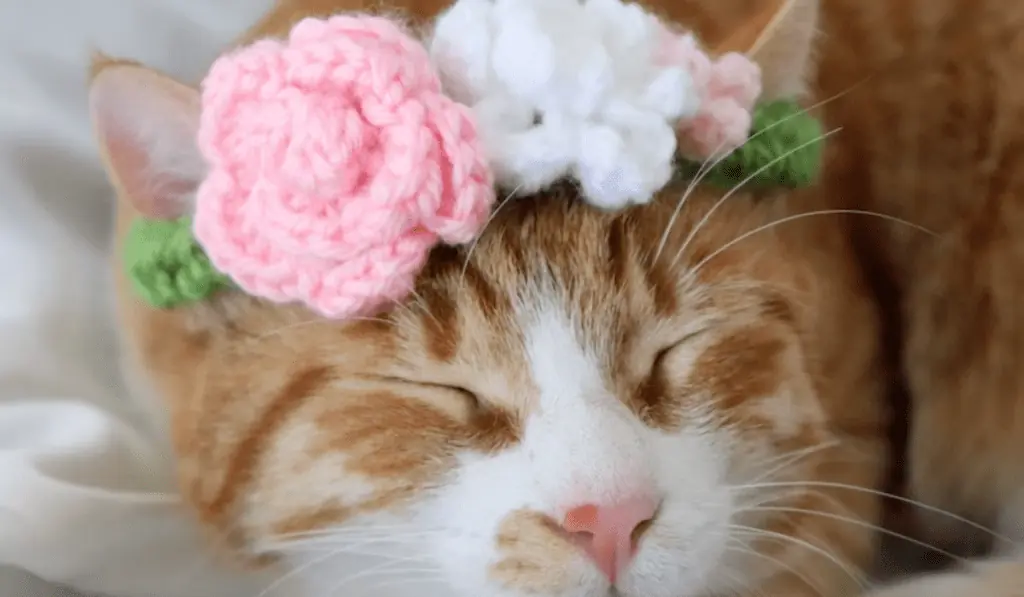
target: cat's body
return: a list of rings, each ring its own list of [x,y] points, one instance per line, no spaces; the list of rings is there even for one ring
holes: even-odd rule
[[[821,102],[828,128],[843,127],[832,143],[834,152],[821,191],[844,207],[890,216],[930,231],[875,217],[857,217],[852,222],[861,258],[875,279],[883,308],[891,311],[889,336],[898,352],[896,366],[907,387],[910,417],[905,458],[905,494],[945,513],[917,508],[902,508],[899,528],[943,549],[965,552],[983,548],[1007,549],[1005,539],[1024,541],[1024,464],[1019,457],[1024,447],[1024,371],[1017,362],[1024,351],[1024,311],[1018,304],[1024,289],[1024,245],[1019,237],[1024,219],[1024,4],[999,0],[821,0],[818,48],[809,103]],[[735,15],[751,11],[759,0],[740,0],[711,3],[687,0],[670,4],[684,22],[692,14],[713,37],[727,35]],[[1003,536],[999,539],[948,514],[964,517]]]
[[[217,539],[248,556],[278,556],[308,577],[314,595],[500,597],[607,597],[611,580],[622,597],[801,596],[842,597],[860,590],[874,554],[889,464],[889,389],[879,316],[846,233],[855,228],[902,299],[908,349],[905,356],[915,410],[924,413],[911,431],[911,496],[983,521],[1005,512],[1014,475],[1011,449],[1024,433],[978,447],[981,479],[957,450],[963,424],[993,440],[986,409],[970,410],[971,386],[947,381],[959,369],[941,349],[996,356],[968,324],[977,303],[962,301],[963,271],[1004,258],[994,245],[970,260],[956,244],[939,253],[936,237],[899,223],[868,227],[866,216],[809,213],[842,208],[888,212],[946,235],[964,223],[990,225],[969,203],[977,180],[984,206],[1013,205],[1012,139],[971,128],[966,96],[949,83],[946,63],[963,53],[925,26],[962,3],[949,0],[822,0],[819,61],[824,74],[805,87],[823,98],[861,86],[828,106],[828,125],[841,124],[821,187],[756,196],[741,191],[719,205],[723,190],[697,188],[673,218],[685,186],[672,186],[653,204],[619,215],[601,213],[557,191],[515,201],[500,211],[477,246],[436,252],[409,305],[375,319],[347,324],[320,321],[303,309],[229,295],[197,308],[161,312],[141,304],[121,277],[118,294],[130,352],[169,407],[184,494]],[[138,212],[163,213],[179,199],[142,174],[147,170],[193,186],[201,173],[172,170],[195,147],[158,145],[188,139],[196,108],[195,91],[133,65],[106,64],[94,81],[93,108],[112,179],[120,190],[119,239]],[[803,88],[819,11],[815,0],[685,0],[655,3],[667,16],[698,29],[712,46],[744,45],[752,26],[769,91],[783,93]],[[609,580],[587,537],[571,531],[567,513],[584,504],[629,509],[636,558]],[[363,7],[352,0],[285,0],[245,38],[283,35],[298,18]],[[991,409],[1013,406],[1012,379],[975,368],[965,374],[1000,387],[981,391]],[[981,0],[968,20],[987,15],[993,45],[1011,32],[1015,7],[993,15],[997,0]],[[924,48],[915,70],[866,81],[912,42]],[[903,28],[869,27],[883,7],[904,16]],[[1001,85],[972,105],[980,117],[1003,112],[993,104]],[[417,16],[431,16],[447,2],[428,0],[403,6]],[[989,343],[1005,332],[1004,351],[1021,337],[1005,318],[1002,330],[987,329]],[[1005,314],[1011,296],[989,293],[984,304]],[[359,551],[325,559],[326,549],[302,552],[315,539],[322,546]],[[991,173],[983,179],[973,162],[988,149]],[[923,86],[949,95],[927,99],[914,90]],[[949,127],[961,133],[954,148],[946,144]],[[942,166],[943,180],[925,176]],[[941,319],[959,311],[963,322]]]
[[[860,221],[864,252],[893,291],[902,339],[901,362],[912,410],[907,457],[907,494],[912,498],[994,528],[1016,540],[1024,539],[1024,382],[1024,369],[1018,363],[1024,351],[1024,240],[1024,57],[1024,4],[994,0],[967,3],[948,0],[861,2],[826,1],[824,33],[834,39],[823,50],[819,69],[820,97],[832,97],[871,75],[869,79],[828,108],[832,121],[845,127],[838,145],[848,152],[843,167],[831,172],[854,206],[914,222],[936,233],[934,237],[876,219]],[[943,516],[908,509],[916,518],[917,533],[948,548],[965,543],[990,543],[992,538]]]

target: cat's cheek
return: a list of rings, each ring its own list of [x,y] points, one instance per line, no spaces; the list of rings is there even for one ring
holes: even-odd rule
[[[285,576],[264,597],[318,597],[336,595],[351,597],[423,597],[425,590],[445,587],[433,579],[430,553],[432,546],[427,536],[429,531],[422,526],[419,508],[412,504],[411,507],[362,515],[349,520],[334,531],[322,529],[309,545],[285,551],[283,557]]]

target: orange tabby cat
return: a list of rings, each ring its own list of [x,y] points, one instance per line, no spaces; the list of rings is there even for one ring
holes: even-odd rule
[[[878,113],[861,116],[856,102],[835,101],[830,119],[850,125],[835,141],[824,183],[819,188],[756,195],[742,189],[721,202],[722,190],[672,186],[653,204],[616,215],[589,209],[564,188],[504,205],[474,248],[436,250],[411,302],[376,318],[345,324],[319,320],[307,311],[228,294],[197,308],[158,312],[137,301],[121,277],[117,291],[131,366],[169,408],[183,494],[217,539],[257,562],[274,561],[303,579],[311,595],[403,597],[407,595],[584,597],[841,596],[856,594],[871,561],[888,458],[886,391],[878,318],[844,232],[850,222],[825,209],[852,206],[878,210],[954,186],[916,175],[897,184],[901,159],[929,165],[919,148],[928,148],[955,169],[978,159],[952,151],[942,126],[910,130],[899,126],[933,98],[899,89],[906,72],[865,86]],[[927,29],[928,16],[957,4],[950,0],[717,0],[716,0],[663,0],[654,4],[666,15],[698,30],[711,47],[749,50],[762,67],[770,96],[806,91],[828,97],[862,81],[911,42],[953,55],[955,42]],[[203,169],[192,140],[198,109],[197,90],[132,63],[101,62],[91,88],[92,111],[108,170],[119,194],[119,240],[133,216],[184,215]],[[302,17],[364,7],[356,0],[284,0],[244,38],[283,34]],[[620,538],[568,532],[565,515],[581,505],[617,514]],[[884,239],[895,244],[888,265],[908,285],[917,262],[904,255],[935,237],[896,227]],[[633,546],[612,564],[588,556],[590,544],[611,539]],[[448,2],[407,0],[402,7],[419,18],[434,14]],[[818,28],[824,28],[816,90],[812,50]],[[915,427],[912,446],[929,445]],[[886,158],[876,162],[863,153],[875,149]],[[876,40],[874,18],[888,43]],[[977,139],[961,129],[958,143]]]
[[[813,191],[759,196],[743,191],[719,204],[723,191],[700,187],[681,205],[685,187],[676,186],[651,205],[615,215],[588,208],[564,189],[514,201],[500,210],[475,248],[438,249],[417,286],[417,299],[375,319],[345,324],[318,320],[305,310],[229,294],[199,309],[156,311],[139,302],[119,279],[120,307],[133,360],[169,407],[184,496],[220,540],[254,559],[275,559],[304,578],[311,594],[386,595],[645,597],[724,594],[841,595],[857,588],[876,548],[870,526],[880,518],[878,498],[843,486],[879,488],[886,460],[884,401],[876,315],[837,218],[808,217],[734,241],[745,233],[792,215],[825,208]],[[135,213],[176,215],[188,209],[189,190],[202,174],[191,139],[196,122],[197,91],[135,64],[101,63],[91,88],[92,109],[109,171],[120,195],[119,237]],[[785,17],[781,34],[767,41],[764,64],[766,81],[780,91],[790,84],[790,53],[808,50],[803,20]],[[621,519],[619,527],[587,535],[564,528],[569,509],[591,506]],[[344,8],[340,3],[283,4],[251,37],[282,34],[297,14]],[[611,563],[588,557],[592,543],[620,539],[632,544]],[[419,583],[389,583],[402,577],[402,558],[421,570]],[[341,552],[332,558],[314,548],[326,536]],[[365,574],[381,564],[394,566],[394,574]]]

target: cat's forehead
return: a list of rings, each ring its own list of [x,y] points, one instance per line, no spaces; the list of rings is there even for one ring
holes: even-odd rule
[[[713,217],[707,217],[720,195],[701,191],[688,196],[682,209],[677,198],[686,188],[667,191],[664,200],[621,212],[603,212],[559,194],[515,199],[501,205],[477,243],[459,247],[440,246],[434,251],[408,299],[380,313],[350,322],[313,321],[303,309],[265,305],[252,321],[264,337],[270,329],[282,344],[338,355],[340,369],[406,377],[430,370],[432,383],[447,383],[445,371],[458,378],[487,371],[497,384],[524,384],[528,334],[541,320],[559,319],[574,341],[590,352],[603,369],[620,368],[631,359],[643,360],[705,318],[735,319],[741,310],[778,302],[758,287],[767,270],[758,263],[772,237],[762,234],[726,251],[719,251],[749,227],[749,210],[719,204]]]
[[[477,244],[459,248],[443,248],[436,250],[410,299],[384,316],[395,325],[386,331],[397,338],[398,355],[414,368],[431,362],[485,370],[521,370],[531,334],[542,321],[563,320],[563,328],[605,368],[638,352],[647,353],[679,336],[687,327],[734,307],[719,293],[711,292],[708,278],[693,269],[694,263],[724,244],[730,237],[717,220],[701,223],[705,234],[689,235],[698,222],[691,210],[675,211],[676,202],[647,205],[626,212],[607,213],[573,201],[546,197],[505,204]],[[692,197],[697,213],[707,213],[708,197]],[[716,263],[716,270],[708,269],[710,276],[726,272]],[[727,254],[718,261],[729,262]]]

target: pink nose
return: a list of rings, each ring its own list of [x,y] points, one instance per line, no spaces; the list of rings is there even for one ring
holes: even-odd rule
[[[601,506],[586,504],[571,509],[566,515],[562,525],[563,529],[575,535],[586,553],[608,579],[611,583],[615,583],[619,573],[629,565],[636,553],[638,539],[655,515],[659,504],[656,499],[645,497],[628,499],[612,505]]]

